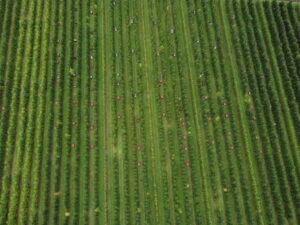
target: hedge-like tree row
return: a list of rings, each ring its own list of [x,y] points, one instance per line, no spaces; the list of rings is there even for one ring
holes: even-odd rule
[[[268,151],[264,146],[263,153],[265,153],[265,151],[268,155]],[[283,188],[282,190],[283,190],[283,195],[284,195],[288,194],[284,190],[287,190]],[[268,111],[272,109],[269,107],[265,107],[265,111],[266,110]],[[268,130],[272,133],[274,133],[274,130],[272,129]],[[262,99],[262,100],[266,100],[269,98],[267,97],[263,98]],[[264,135],[267,133],[264,131],[263,130],[262,135]],[[279,204],[278,197],[277,200],[275,200],[277,204]],[[273,117],[271,114],[271,117],[267,116],[266,118],[271,118]],[[273,126],[274,122],[271,122],[270,125]],[[262,82],[258,82],[259,85],[263,84]],[[269,103],[265,103],[265,105],[270,105]],[[272,143],[273,147],[275,143],[273,141]],[[279,165],[277,160],[277,166],[281,165],[280,164]],[[251,84],[255,84],[252,82],[248,83]],[[250,21],[247,19],[245,19],[245,21]],[[261,90],[261,93],[263,93],[263,90]],[[259,108],[259,105],[257,105],[257,108]],[[257,113],[261,113],[258,111],[257,109]],[[273,182],[270,184],[274,184],[274,180]],[[261,120],[259,119],[258,118],[257,116],[257,119],[258,120]],[[270,172],[270,169],[267,170]],[[252,56],[254,55],[256,54],[252,54]],[[278,170],[283,172],[282,170]],[[251,37],[251,36],[252,35],[248,36]],[[251,49],[254,50],[254,48]],[[261,123],[258,124],[261,125]],[[275,136],[277,135],[275,134],[274,134]],[[265,140],[265,138],[262,139]],[[265,146],[268,147],[268,146],[269,145]],[[281,219],[283,219],[282,216]],[[274,154],[277,155],[279,154]],[[257,71],[259,71],[258,69]],[[268,115],[267,113],[266,115]]]
[[[1,161],[0,170],[0,178],[2,175],[2,171],[6,153],[4,152],[7,136],[7,131],[9,124],[10,102],[12,95],[11,89],[12,90],[14,80],[12,75],[14,71],[16,64],[15,60],[11,60],[16,57],[16,53],[18,37],[17,33],[20,28],[20,24],[18,19],[21,13],[21,3],[19,3],[14,6],[13,10],[7,6],[13,7],[13,4],[7,4],[6,10],[10,11],[10,13],[6,13],[5,20],[6,20],[5,25],[3,29],[0,46],[1,46],[0,63],[0,73],[2,74],[1,81],[1,87],[0,114],[0,148],[0,163]],[[9,48],[5,41],[11,42],[11,47]]]
[[[17,120],[17,116],[19,101],[21,76],[22,68],[22,60],[23,54],[27,48],[27,53],[29,46],[25,44],[26,30],[29,29],[24,21],[25,20],[19,20],[19,27],[20,27],[17,45],[17,51],[14,74],[12,83],[13,82],[11,90],[10,90],[12,94],[10,102],[8,102],[7,108],[10,108],[9,116],[8,120],[8,125],[7,130],[1,130],[1,132],[6,132],[6,138],[5,145],[1,147],[5,152],[5,157],[2,163],[3,164],[3,168],[1,176],[1,184],[0,207],[0,220],[3,225],[6,220],[8,215],[9,191],[12,180],[11,171],[11,164],[14,158],[14,150],[15,146],[14,137],[16,134]],[[19,6],[21,9],[20,15],[24,16],[28,5],[24,0]]]
[[[37,216],[37,223],[41,224],[45,224],[45,223],[49,217],[50,209],[48,205],[54,195],[54,191],[52,191],[51,186],[51,180],[50,178],[52,166],[53,149],[52,137],[53,139],[54,113],[54,108],[57,107],[53,103],[53,98],[54,100],[56,82],[55,81],[56,78],[54,73],[55,69],[55,61],[56,57],[55,52],[56,41],[58,30],[56,26],[57,22],[56,16],[58,12],[58,8],[56,3],[52,1],[49,6],[50,7],[49,26],[50,26],[48,36],[49,36],[48,43],[47,72],[47,84],[45,100],[45,118],[44,123],[43,144],[43,157],[42,161],[41,170],[42,170],[40,180],[41,180],[41,184],[39,188],[39,200],[38,204],[40,209],[40,211]],[[24,198],[24,203],[22,206],[20,202],[20,207],[25,208],[24,205],[28,204],[29,200],[28,198]],[[24,183],[27,182],[26,190],[28,191],[30,187],[27,178],[24,178]],[[25,221],[21,223],[24,224],[26,220],[26,215],[25,210],[21,218]],[[32,148],[32,143],[29,141],[28,149]],[[29,150],[25,152],[27,152],[29,156],[27,157],[31,157],[31,151]],[[30,132],[27,139],[32,140]],[[34,114],[30,120],[34,121]]]
[[[56,38],[54,40],[55,49],[53,51],[53,59],[52,63],[53,65],[52,72],[54,75],[54,90],[52,102],[53,106],[53,122],[51,127],[53,132],[53,136],[51,140],[52,144],[51,164],[50,183],[50,199],[48,207],[49,209],[49,214],[47,218],[49,224],[55,224],[55,221],[58,221],[59,200],[61,193],[59,185],[60,171],[61,166],[60,161],[60,154],[62,143],[62,105],[62,93],[64,80],[63,79],[63,71],[64,63],[63,59],[64,55],[64,45],[63,47],[64,39],[64,13],[65,7],[64,2],[59,1],[56,5],[56,15],[55,22],[57,29],[55,33]]]
[[[293,128],[288,118],[283,123],[284,116],[282,115],[288,116],[287,112],[281,115],[279,103],[279,99],[275,90],[276,86],[274,85],[267,85],[270,87],[266,88],[270,91],[270,96],[273,96],[270,98],[273,108],[274,112],[275,124],[274,124],[277,130],[279,137],[281,148],[286,149],[292,149],[289,151],[282,151],[282,155],[284,160],[287,171],[295,171],[295,168],[298,164],[298,158],[292,158],[291,151],[295,151],[297,149],[292,128]],[[262,40],[257,42],[260,44],[258,46],[260,50],[261,58],[265,76],[271,81],[272,79],[271,74],[272,66],[275,67],[272,60],[270,60],[270,64],[268,63],[266,58],[262,56],[265,52]],[[296,182],[297,178],[295,176],[294,172],[292,172],[287,174],[291,184],[292,189],[292,193],[296,193],[294,189],[298,188]],[[290,217],[292,216],[292,212],[291,208],[288,212],[288,216]],[[256,38],[260,38],[258,31]],[[284,110],[286,110],[286,107],[280,107]],[[289,135],[286,133],[289,132]]]

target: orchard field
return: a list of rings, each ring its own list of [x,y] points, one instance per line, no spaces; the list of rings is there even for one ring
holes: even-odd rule
[[[0,225],[185,225],[216,224],[247,225],[298,225],[300,221],[300,4],[295,2],[236,0],[1,0],[0,5]]]

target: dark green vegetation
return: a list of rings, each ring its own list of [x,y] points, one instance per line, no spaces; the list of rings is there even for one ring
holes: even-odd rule
[[[252,224],[299,224],[300,217],[300,4],[292,3],[233,0],[54,0],[5,0],[0,2],[0,225],[64,225],[97,225],[147,225]]]

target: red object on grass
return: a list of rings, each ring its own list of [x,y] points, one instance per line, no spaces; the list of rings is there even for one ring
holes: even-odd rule
[[[234,150],[234,146],[230,146],[230,150]]]
[[[185,136],[184,134],[182,137],[183,140],[186,140],[187,138],[186,134]]]
[[[57,100],[53,102],[55,103],[53,104],[58,105],[58,101]]]
[[[71,145],[72,148],[75,148],[75,144],[73,142]]]
[[[190,163],[188,162],[185,163],[186,167],[190,167]]]
[[[90,144],[90,149],[94,149],[95,145],[94,144]]]
[[[137,164],[138,167],[141,167],[142,165],[141,161],[140,163],[139,161]]]
[[[225,117],[228,118],[230,117],[229,114],[225,114]]]
[[[139,144],[139,146],[137,146],[137,150],[140,151],[142,150],[142,148]]]
[[[159,81],[159,84],[163,84],[164,82],[161,78]]]
[[[166,98],[164,97],[166,96],[162,95],[161,94],[160,99],[164,100]]]
[[[117,118],[120,119],[121,119],[121,115],[118,115]]]
[[[186,126],[186,122],[184,120],[182,123],[182,126]]]
[[[188,146],[185,146],[184,149],[186,151],[188,151]]]
[[[232,135],[232,132],[230,131],[228,131],[228,135]]]
[[[162,117],[166,117],[166,113],[164,111],[162,114]]]
[[[118,102],[121,98],[120,96],[117,96],[117,97]]]
[[[76,124],[76,122],[74,121],[72,121],[72,125],[75,126]]]

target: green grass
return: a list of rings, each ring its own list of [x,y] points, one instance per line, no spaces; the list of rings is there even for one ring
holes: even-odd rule
[[[300,37],[300,5],[294,2],[230,0],[169,0],[165,1],[107,0],[73,1],[69,0],[29,1],[7,1],[0,2],[0,225],[35,224],[93,225],[186,224],[297,224],[300,216],[300,157],[298,153],[300,146],[300,80]]]

